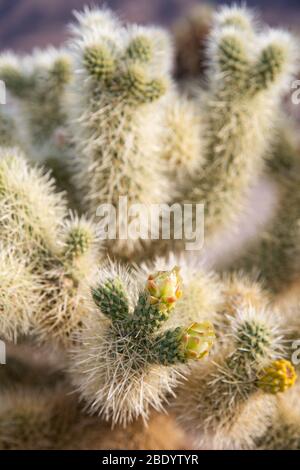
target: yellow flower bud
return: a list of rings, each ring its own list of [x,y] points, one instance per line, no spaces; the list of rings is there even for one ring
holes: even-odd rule
[[[285,391],[289,388],[294,385],[297,375],[293,366],[290,361],[284,359],[280,359],[274,361],[269,367],[264,370],[263,374],[258,381],[258,386],[263,390],[268,393],[272,393],[274,394]]]
[[[159,271],[153,275],[149,275],[147,282],[146,289],[150,295],[149,299],[151,304],[160,304],[160,308],[164,310],[170,310],[174,307],[177,300],[182,296],[181,283],[181,279],[178,267],[174,267],[171,271]]]
[[[184,354],[187,359],[194,359],[198,360],[202,358],[208,354],[213,344],[215,337],[215,333],[212,324],[208,321],[199,323],[195,322],[190,325],[185,331],[182,336],[182,343]]]

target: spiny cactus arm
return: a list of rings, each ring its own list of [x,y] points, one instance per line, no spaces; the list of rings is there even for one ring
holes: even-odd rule
[[[257,27],[257,20],[253,12],[242,6],[232,5],[230,6],[224,6],[218,11],[216,13],[214,17],[214,27],[223,28],[229,26],[233,26],[238,28],[243,31],[249,33],[252,37]]]
[[[62,256],[67,262],[71,263],[85,256],[95,245],[97,241],[97,230],[94,224],[84,216],[79,217],[75,214],[71,213],[68,219],[65,221],[63,231],[63,243]]]
[[[178,368],[182,369],[189,359],[200,359],[207,353],[211,346],[213,338],[213,330],[210,323],[195,324],[189,328],[175,328],[163,331],[162,327],[175,309],[176,293],[178,294],[178,269],[167,272],[159,272],[149,278],[145,289],[136,289],[134,278],[121,268],[109,267],[119,277],[103,275],[105,280],[94,292],[94,299],[98,309],[84,321],[84,327],[80,332],[70,357],[70,372],[72,381],[92,410],[116,423],[126,424],[140,415],[146,419],[151,406],[161,409],[167,393],[171,393],[177,382]],[[120,298],[119,295],[121,281],[123,284]],[[99,308],[104,315],[99,315]],[[108,399],[113,395],[113,400]]]
[[[34,81],[33,77],[29,77],[24,69],[23,60],[16,55],[11,53],[5,53],[0,56],[0,79],[3,80],[7,88],[12,95],[21,98],[25,97],[32,87],[34,87]]]
[[[136,25],[131,25],[127,30],[128,36],[127,45],[124,56],[134,63],[136,62],[147,65],[156,74],[168,74],[172,71],[173,65],[173,45],[169,35],[164,29],[157,27],[147,27],[147,28]]]
[[[246,306],[246,307],[250,305],[254,308],[260,310],[264,308],[267,308],[270,303],[270,296],[268,291],[264,289],[262,284],[258,281],[254,281],[251,277],[239,271],[228,273],[227,271],[222,277],[221,289],[222,293],[222,301],[219,311],[222,312],[224,317],[230,316],[234,316],[238,310]]]
[[[160,308],[159,305],[152,303],[148,292],[142,292],[139,296],[139,298],[132,317],[132,326],[135,330],[145,332],[152,332],[156,330],[164,321],[166,321],[169,315],[169,309]]]
[[[252,13],[246,9],[234,6],[232,7],[223,7],[215,17],[215,33],[217,37],[220,34],[225,36],[219,42],[218,50],[215,49],[217,61],[221,71],[226,69],[234,71],[246,69],[248,76],[246,86],[252,94],[267,89],[273,84],[279,81],[279,88],[285,85],[281,81],[288,80],[295,70],[295,63],[297,60],[296,50],[290,35],[286,32],[281,30],[270,30],[258,36],[259,32]],[[249,45],[246,44],[251,39],[255,42],[255,34],[259,40],[261,50],[253,65],[247,70],[247,61],[249,67],[251,60]]]
[[[188,178],[194,175],[196,171],[199,171],[204,162],[204,153],[202,133],[202,116],[195,101],[186,97],[181,93],[174,92],[170,99],[165,111],[162,159],[166,160],[168,167],[168,174],[181,184]]]
[[[64,50],[59,51],[49,47],[46,51],[39,50],[35,50],[31,56],[27,56],[19,57],[9,53],[5,53],[0,56],[0,77],[5,83],[9,91],[15,96],[21,99],[32,99],[37,92],[39,96],[44,90],[44,99],[51,98],[46,96],[46,89],[53,98],[54,92],[64,86],[70,80],[71,65],[69,56]]]
[[[100,82],[112,96],[119,96],[128,102],[128,104],[136,105],[154,101],[160,98],[166,92],[166,86],[163,79],[156,79],[148,78],[142,65],[146,61],[140,49],[140,56],[137,50],[133,53],[130,48],[132,44],[129,45],[129,51],[127,50],[123,60],[127,61],[127,66],[123,70],[119,68],[116,59],[113,54],[115,45],[111,51],[105,45],[93,45],[85,47],[83,56],[84,64],[89,74]],[[136,38],[135,43],[142,40],[142,36]],[[151,55],[150,49],[148,50],[149,56]]]
[[[233,84],[233,82],[240,87],[243,86],[249,69],[249,61],[246,38],[245,38],[243,33],[237,28],[233,26],[227,26],[219,29],[217,28],[211,31],[210,42],[211,66],[213,71],[223,75],[223,79]],[[228,91],[234,91],[229,89]]]
[[[208,73],[210,86],[203,99],[205,139],[204,144],[206,162],[195,179],[193,187],[186,199],[205,201],[205,219],[207,235],[212,235],[223,226],[228,226],[235,221],[243,206],[249,187],[262,171],[264,158],[274,134],[272,130],[278,116],[279,98],[291,76],[292,71],[296,64],[294,43],[292,38],[287,34],[283,43],[279,45],[280,32],[257,35],[250,42],[245,31],[235,26],[226,26],[221,28],[216,27],[211,33],[209,52],[211,64]],[[260,74],[266,75],[266,81]]]
[[[244,307],[237,312],[234,318],[230,318],[230,325],[225,336],[221,342],[223,344],[220,351],[216,351],[209,363],[204,362],[194,365],[189,381],[180,386],[176,405],[179,419],[190,432],[195,425],[197,431],[196,440],[199,446],[209,445],[215,448],[253,448],[255,444],[255,439],[264,433],[273,415],[276,403],[275,395],[263,391],[258,380],[262,377],[262,370],[273,364],[274,360],[282,355],[282,346],[281,331],[278,327],[278,319],[273,317],[273,312],[269,314],[263,311],[256,311],[250,307]]]
[[[29,257],[36,257],[38,251],[53,251],[58,250],[57,238],[60,226],[66,214],[66,205],[62,194],[56,193],[53,179],[40,168],[30,166],[22,152],[15,148],[2,148],[0,152],[0,205],[2,217],[1,222],[1,240],[10,244],[14,245]]]
[[[107,86],[107,90],[120,95],[124,95],[124,99],[129,99],[131,95],[138,96],[138,102],[148,101],[160,96],[157,90],[151,98],[150,89],[160,89],[163,95],[163,83],[160,79],[147,78],[147,73],[167,73],[169,69],[166,58],[171,56],[171,52],[168,35],[158,28],[145,28],[134,25],[124,28],[113,15],[105,10],[96,10],[86,11],[78,15],[79,24],[70,28],[75,32],[72,47],[81,55],[83,64],[89,74]],[[91,27],[89,32],[86,28],[84,23],[103,22],[104,28],[98,29]],[[142,92],[145,91],[145,97],[142,101]],[[112,21],[115,25],[112,32]]]
[[[34,316],[34,325],[33,329],[36,337],[42,343],[51,341],[59,346],[66,347],[70,346],[72,332],[80,327],[83,318],[87,313],[89,308],[85,301],[88,291],[88,286],[94,278],[97,264],[101,258],[95,225],[84,217],[80,218],[73,214],[69,218],[62,222],[63,228],[58,234],[59,251],[55,253],[48,253],[41,261],[39,272],[41,287],[41,300],[39,306]]]
[[[266,431],[256,442],[256,448],[260,450],[300,450],[300,421],[299,398],[299,383],[293,389],[281,396],[278,395],[276,411],[270,424]]]
[[[108,48],[101,45],[92,45],[86,47],[84,53],[83,59],[85,67],[92,77],[104,83],[108,80],[112,78],[116,70],[116,64],[115,60],[113,56],[110,52]]]
[[[271,87],[277,85],[279,91],[289,85],[289,81],[295,70],[295,65],[297,62],[297,53],[292,39],[288,32],[277,30],[270,30],[262,39],[262,49],[256,63],[254,68],[251,71],[249,79],[249,88],[252,88],[255,93],[265,90],[267,90]]]
[[[155,331],[168,319],[170,311],[173,307],[175,303],[181,296],[179,271],[177,267],[170,272],[166,271],[159,272],[154,276],[150,275],[147,282],[146,288],[139,292],[137,302],[129,316],[130,307],[128,295],[125,288],[124,283],[120,277],[109,277],[106,272],[101,274],[102,280],[92,291],[93,299],[103,314],[111,318],[113,322],[121,321],[128,332],[133,331],[133,334],[143,335],[145,336]]]
[[[145,62],[146,63],[150,61],[153,55],[152,50],[152,43],[146,36],[138,35],[135,37],[133,37],[129,43],[125,52],[125,57],[126,57],[133,61]]]
[[[71,196],[73,189],[70,182],[70,171],[67,163],[70,150],[70,143],[67,132],[64,127],[64,118],[62,115],[62,97],[63,91],[59,92],[59,90],[62,86],[57,83],[62,81],[59,77],[64,73],[61,69],[58,58],[57,64],[54,64],[53,77],[41,77],[41,73],[37,71],[33,74],[37,83],[30,86],[27,91],[14,102],[14,111],[12,115],[1,113],[0,120],[0,143],[4,146],[8,147],[17,146],[25,151],[28,159],[35,163],[42,164],[46,169],[50,170],[57,184],[58,188],[62,191],[67,191],[71,203],[73,202]],[[43,91],[37,89],[39,83],[39,88],[50,88]],[[57,96],[61,96],[58,103]],[[34,60],[31,56],[30,61]],[[52,95],[56,94],[56,98]]]
[[[51,89],[56,88],[62,88],[69,83],[70,79],[71,71],[71,61],[69,55],[65,52],[61,52],[60,54],[58,53],[56,59],[55,57],[49,69],[49,80],[51,84]]]
[[[1,285],[0,294],[0,338],[3,340],[16,341],[20,335],[26,335],[30,330],[33,311],[34,306],[38,305],[39,299],[39,281],[38,277],[31,273],[30,266],[28,266],[28,262],[17,254],[13,248],[0,243],[0,281]]]
[[[127,100],[129,104],[135,105],[154,102],[160,98],[166,93],[167,87],[165,80],[158,78],[148,78],[144,71],[139,65],[134,64],[128,66],[127,70],[114,79],[111,84],[110,89],[113,94],[116,93],[122,96],[123,95],[125,100]]]
[[[1,222],[1,232],[0,239],[13,245],[30,259],[34,259],[38,262],[40,258],[51,257],[58,258],[70,266],[88,255],[96,240],[96,227],[84,217],[78,218],[75,214],[67,217],[66,202],[63,193],[57,193],[54,180],[44,169],[30,165],[22,151],[16,148],[1,148],[0,153],[0,204],[2,217]]]
[[[53,144],[53,134],[57,128],[66,126],[64,106],[65,89],[71,78],[71,59],[68,53],[63,50],[57,50],[53,48],[49,48],[45,50],[36,50],[33,55],[26,59],[29,63],[29,70],[28,75],[33,77],[35,84],[29,92],[27,99],[22,101],[21,106],[22,112],[24,116],[24,120],[27,124],[28,137],[33,147],[36,145],[41,146],[45,145],[45,141],[49,141]]]
[[[71,63],[69,54],[63,50],[58,50],[50,47],[44,50],[36,50],[30,55],[20,57],[4,54],[0,59],[0,75],[7,85],[7,88],[16,99],[16,104],[18,123],[21,130],[22,143],[33,160],[46,160],[54,155],[62,155],[64,150],[68,149],[68,144],[62,147],[57,142],[54,134],[57,128],[65,126],[65,114],[63,108],[63,104],[65,93],[65,88],[71,77]]]
[[[153,362],[157,361],[158,364],[166,365],[170,365],[178,363],[184,363],[185,361],[184,349],[181,344],[182,338],[182,328],[177,328],[173,330],[168,330],[161,335],[159,335],[155,338],[152,351],[153,357]]]
[[[218,23],[218,17],[214,28],[211,33],[209,51],[211,54],[211,64],[212,70],[225,73],[230,72],[231,76],[226,77],[232,84],[232,78],[240,88],[235,91],[239,94],[245,92],[244,85],[248,91],[249,95],[259,93],[260,91],[272,88],[276,84],[278,85],[277,92],[281,93],[281,89],[288,85],[289,80],[295,71],[297,62],[297,57],[296,47],[293,39],[289,33],[281,30],[271,29],[266,32],[257,33],[252,27],[253,39],[253,48],[256,44],[257,51],[249,46],[249,40],[244,29],[239,27],[232,22]],[[251,22],[247,16],[247,12],[240,9],[240,15],[249,25],[249,30],[251,30]],[[243,74],[247,74],[247,80],[243,82],[245,78]],[[222,17],[222,10],[219,16]]]
[[[84,34],[94,30],[101,30],[105,36],[115,37],[118,36],[120,28],[120,24],[117,18],[111,10],[102,7],[101,9],[96,7],[92,8],[85,6],[82,11],[74,11],[74,15],[76,22],[69,25],[72,36],[82,38]]]
[[[1,110],[0,113],[0,143],[1,147],[12,147],[19,144],[18,132],[14,116],[9,115]]]
[[[79,203],[93,217],[100,204],[111,203],[117,206],[121,196],[127,196],[130,202],[148,205],[161,202],[166,196],[171,199],[170,193],[165,188],[171,186],[165,176],[165,162],[161,160],[164,106],[169,88],[170,73],[157,65],[162,58],[162,46],[157,49],[156,44],[164,45],[160,30],[119,25],[112,33],[111,28],[86,30],[79,25],[77,33],[71,41],[71,48],[75,72],[70,88],[68,112],[71,134],[76,150],[74,154],[74,186],[83,197]],[[141,249],[141,240],[130,240],[107,242],[110,252],[125,258],[130,256]],[[166,53],[168,46],[163,46]],[[144,57],[149,53],[149,59]]]
[[[283,344],[278,323],[279,321],[274,312],[271,313],[263,310],[257,311],[250,305],[238,310],[233,318],[229,319],[231,323],[229,337],[234,338],[234,345],[235,349],[229,355],[226,361],[226,367],[232,370],[234,376],[235,375],[247,384],[247,380],[257,387],[259,378],[262,370],[283,354]],[[269,317],[273,315],[274,319]],[[263,304],[262,308],[265,308]]]
[[[30,166],[20,152],[14,149],[1,150],[0,169],[0,190],[1,230],[0,239],[5,245],[14,247],[16,254],[28,268],[30,274],[34,276],[37,300],[32,299],[24,310],[24,315],[28,309],[32,307],[31,325],[35,335],[42,343],[51,340],[64,344],[68,343],[71,332],[80,325],[81,318],[88,311],[84,303],[84,294],[95,270],[98,254],[95,248],[96,236],[96,229],[93,224],[85,219],[74,216],[67,218],[66,205],[62,194],[57,193],[52,179],[41,170]],[[25,288],[20,294],[19,302],[27,303],[27,293]],[[7,286],[2,295],[9,295],[11,291]],[[28,287],[28,297],[31,291]],[[24,283],[26,278],[24,273]]]
[[[93,299],[95,303],[100,309],[102,313],[108,317],[113,321],[120,321],[128,319],[129,311],[129,304],[125,289],[122,283],[119,279],[113,278],[106,281],[106,282],[92,289],[92,293]]]

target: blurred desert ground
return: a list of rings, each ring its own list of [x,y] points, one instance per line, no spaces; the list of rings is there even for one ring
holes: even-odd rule
[[[167,26],[178,17],[184,14],[194,5],[202,2],[198,0],[107,0],[107,2],[82,0],[0,0],[0,46],[2,50],[7,48],[19,51],[29,51],[35,46],[43,47],[49,44],[58,45],[66,38],[66,25],[72,18],[72,10],[81,8],[85,5],[106,5],[118,13],[123,18],[127,20],[142,23],[159,23]],[[273,25],[282,25],[300,29],[300,0],[249,0],[246,4],[260,9],[263,13],[264,19]],[[216,4],[233,3],[230,1],[218,1],[210,2]]]

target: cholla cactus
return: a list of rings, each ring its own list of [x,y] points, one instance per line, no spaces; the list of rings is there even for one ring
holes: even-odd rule
[[[30,167],[21,151],[14,149],[2,149],[0,157],[0,196],[1,224],[1,239],[9,244],[15,244],[17,248],[21,243],[21,250],[28,256],[36,256],[38,247],[40,251],[56,250],[57,242],[57,235],[62,221],[67,214],[65,202],[61,194],[56,193],[53,180],[43,170]]]
[[[209,4],[201,4],[195,6],[188,12],[188,16],[178,19],[172,27],[172,32],[174,37],[176,56],[176,76],[185,82],[191,79],[197,79],[205,68],[205,47],[207,38],[209,31],[212,26],[213,10]]]
[[[3,322],[4,334],[6,321],[8,332],[11,327],[8,320],[11,316],[19,325],[20,331],[26,332],[28,328],[27,311],[33,311],[31,322],[35,333],[43,340],[53,338],[66,342],[72,330],[79,324],[84,313],[83,300],[87,280],[92,274],[96,254],[94,249],[95,229],[92,224],[83,218],[74,217],[68,220],[64,201],[61,194],[55,193],[53,181],[38,168],[30,168],[20,151],[9,149],[1,151],[0,164],[1,241],[12,251],[12,256],[3,255],[3,269],[7,269],[7,263],[12,267],[18,263],[19,267],[7,275],[5,282],[7,287],[2,295],[6,297],[4,313],[9,309]],[[18,316],[15,311],[15,304],[23,308],[23,314]],[[17,303],[8,302],[10,294],[14,296],[12,300]],[[21,288],[16,290],[18,282]]]
[[[200,446],[211,446],[215,448],[246,448],[254,446],[254,440],[263,433],[274,411],[275,403],[273,396],[264,394],[259,388],[257,382],[260,372],[282,353],[282,346],[278,328],[278,321],[265,311],[255,311],[252,306],[238,311],[235,317],[231,317],[227,336],[222,348],[214,354],[209,362],[204,362],[193,367],[188,381],[181,386],[176,405],[180,420],[189,432],[194,432],[196,441]]]
[[[279,199],[272,217],[257,238],[245,249],[243,254],[234,265],[235,269],[239,268],[250,272],[255,269],[259,271],[259,277],[272,292],[279,293],[299,278],[299,242],[300,238],[299,225],[300,208],[299,179],[298,173],[299,167],[299,144],[297,135],[291,124],[289,131],[284,128],[280,129],[280,135],[269,163],[273,175],[278,182],[279,194]]]
[[[50,47],[45,50],[35,50],[32,55],[18,56],[11,53],[3,53],[0,57],[0,79],[4,80],[9,94],[12,98],[13,105],[13,111],[10,122],[13,126],[7,136],[11,136],[9,143],[21,147],[34,162],[41,163],[51,170],[56,180],[58,186],[62,189],[67,189],[70,203],[73,203],[70,173],[68,166],[68,161],[72,148],[66,126],[66,114],[64,106],[66,85],[71,78],[71,59],[66,50]]]
[[[79,26],[75,27],[75,36],[72,43],[76,74],[71,87],[70,112],[71,129],[78,155],[73,183],[85,196],[86,208],[94,215],[99,204],[110,202],[117,206],[120,195],[128,195],[130,204],[137,203],[150,204],[172,200],[173,195],[163,176],[166,162],[170,164],[170,173],[176,176],[185,201],[206,203],[206,233],[210,236],[224,225],[229,225],[239,212],[245,195],[251,183],[262,169],[264,156],[270,143],[281,94],[288,82],[295,65],[294,44],[289,35],[281,31],[257,32],[251,16],[245,9],[224,9],[216,18],[210,37],[210,46],[207,51],[211,67],[207,71],[209,87],[195,103],[179,95],[176,90],[162,98],[165,93],[165,84],[169,81],[169,61],[170,49],[164,36],[157,30],[121,27],[107,12],[89,11],[79,17]],[[130,256],[136,244],[117,242],[111,244],[118,254]],[[163,79],[155,79],[159,71]],[[156,97],[151,95],[152,84]],[[94,24],[88,30],[86,24]],[[164,57],[167,67],[161,62]],[[131,88],[126,91],[129,82]]]
[[[128,196],[128,203],[150,204],[159,203],[168,192],[169,182],[164,178],[165,164],[158,158],[161,146],[160,139],[165,96],[169,85],[169,74],[171,49],[167,35],[157,28],[147,28],[135,26],[121,26],[118,21],[105,11],[88,11],[78,16],[79,24],[73,28],[75,32],[71,47],[74,56],[75,70],[74,79],[70,87],[70,97],[68,109],[70,113],[70,126],[77,154],[77,161],[73,163],[75,186],[83,197],[84,208],[94,217],[99,204],[111,203],[117,206],[120,196]],[[111,248],[121,255],[138,247],[118,240],[113,243]],[[93,27],[87,28],[90,23]]]
[[[258,26],[258,22],[253,13],[253,12],[243,7],[235,5],[231,5],[229,6],[223,6],[219,11],[214,14],[214,18],[215,26],[221,28],[229,26],[235,26],[241,30],[249,34],[249,37],[253,37],[255,33],[254,28]]]
[[[239,212],[246,190],[261,171],[264,156],[268,148],[278,110],[280,95],[288,83],[295,64],[295,49],[291,36],[281,31],[253,32],[253,37],[249,42],[249,28],[253,29],[247,10],[225,10],[215,20],[215,24],[210,34],[210,45],[207,52],[210,65],[207,74],[209,87],[202,100],[203,130],[205,162],[192,184],[188,180],[187,200],[206,203],[205,224],[207,236],[215,233],[220,227],[230,224]]]
[[[294,404],[297,363],[284,346],[299,338],[299,292],[294,286],[296,299],[281,301],[261,284],[240,271],[211,274],[205,268],[213,258],[211,238],[237,218],[251,185],[264,168],[278,181],[281,189],[277,212],[253,250],[239,263],[247,271],[257,268],[268,287],[278,290],[299,276],[299,179],[298,144],[283,133],[268,155],[279,113],[280,97],[292,75],[296,60],[292,38],[282,31],[264,30],[246,8],[224,6],[212,19],[205,17],[205,31],[198,36],[200,24],[196,18],[197,41],[208,35],[206,81],[200,89],[201,60],[185,71],[198,74],[196,80],[177,83],[171,76],[173,53],[168,33],[158,28],[123,24],[109,10],[93,8],[75,14],[77,22],[70,27],[71,38],[60,50],[37,51],[23,58],[10,54],[0,55],[0,78],[5,80],[13,105],[0,113],[0,337],[9,343],[25,339],[25,344],[7,344],[9,366],[0,376],[0,448],[171,448],[161,435],[173,429],[174,414],[199,447],[227,448],[300,447],[298,410]],[[185,203],[205,203],[206,254],[181,254],[182,240],[144,243],[144,233],[127,240],[108,241],[104,249],[120,259],[104,262],[97,237],[104,225],[97,227],[87,217],[95,217],[98,206],[118,209],[121,196],[128,196],[129,218],[136,215],[134,203],[142,204],[148,226],[151,204],[177,203],[180,210]],[[68,212],[65,195],[59,192],[48,172],[27,161],[21,149],[32,159],[42,161],[57,170],[60,184],[68,190],[70,171],[79,216]],[[172,405],[170,419],[160,415],[166,403]],[[141,264],[125,267],[118,262],[126,258]],[[127,225],[120,213],[115,222]],[[295,420],[291,418],[290,406],[295,408]],[[163,250],[165,258],[156,258]],[[139,220],[141,233],[144,220]]]
[[[51,48],[44,51],[36,50],[32,56],[18,57],[9,53],[3,54],[0,58],[0,78],[4,81],[9,92],[17,99],[20,106],[21,115],[18,117],[22,122],[22,128],[26,127],[26,142],[31,152],[35,151],[37,158],[41,158],[41,154],[45,147],[45,151],[50,151],[47,147],[51,141],[54,143],[54,133],[56,129],[65,124],[65,118],[62,105],[65,87],[71,76],[71,64],[70,59],[65,51]]]
[[[117,28],[120,24],[115,16],[111,10],[103,8],[99,9],[95,8],[90,8],[85,6],[82,12],[76,11],[73,13],[78,23],[74,23],[69,26],[71,32],[74,37],[82,37],[83,32],[88,33],[94,30],[101,29],[112,34],[117,34]]]
[[[169,177],[175,179],[176,183],[181,185],[197,171],[201,168],[204,163],[204,156],[202,132],[203,130],[202,119],[202,114],[197,102],[189,98],[183,94],[176,93],[174,91],[165,110],[164,123],[164,131],[162,153],[161,157],[168,166],[168,173]]]
[[[82,319],[88,312],[88,307],[85,300],[87,296],[89,283],[95,274],[97,255],[94,248],[96,237],[95,227],[84,219],[75,218],[67,223],[66,229],[61,232],[61,249],[57,256],[45,256],[46,267],[41,266],[40,273],[43,296],[39,307],[35,313],[33,326],[35,335],[43,342],[52,339],[63,345],[68,344],[73,332],[81,325]]]
[[[79,334],[77,344],[71,353],[70,364],[72,380],[92,411],[96,411],[105,418],[124,425],[140,415],[145,419],[149,413],[149,408],[162,409],[163,403],[179,380],[189,358],[200,359],[211,347],[213,332],[211,323],[201,323],[191,329],[179,327],[170,329],[162,328],[172,314],[180,289],[180,281],[177,268],[165,273],[159,272],[150,277],[143,289],[133,274],[112,265],[105,269],[102,267],[98,283],[93,289],[93,299],[98,308],[84,320],[84,326]]]

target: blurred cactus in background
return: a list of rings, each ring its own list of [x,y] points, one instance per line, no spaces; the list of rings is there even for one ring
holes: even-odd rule
[[[265,26],[246,7],[228,6],[216,10],[211,6],[201,6],[176,23],[169,32],[160,27],[126,24],[107,8],[87,8],[76,14],[68,30],[68,40],[58,49],[34,50],[32,54],[21,55],[4,51],[0,56],[0,79],[6,83],[9,104],[0,109],[0,338],[8,343],[7,365],[0,372],[0,449],[180,449],[191,445],[201,449],[300,449],[300,417],[297,402],[299,366],[293,360],[293,341],[300,339],[299,250],[299,148],[296,123],[285,115],[284,99],[298,66],[297,41],[290,33]],[[264,177],[276,187],[274,210],[259,227],[254,237],[227,256],[227,262],[220,263],[214,249],[218,240],[223,254],[228,251],[224,234],[234,232],[247,208],[253,188]],[[144,230],[148,236],[151,228],[144,224],[155,204],[164,207],[153,225],[157,238],[138,236],[104,238],[104,227],[98,219],[98,207],[118,209],[121,198],[143,210]],[[185,251],[186,232],[180,240],[175,229],[165,238],[161,228],[170,217],[169,207],[183,208],[203,203],[205,244],[202,250]],[[127,225],[121,213],[116,212],[115,223]],[[195,214],[189,222],[198,228]]]

